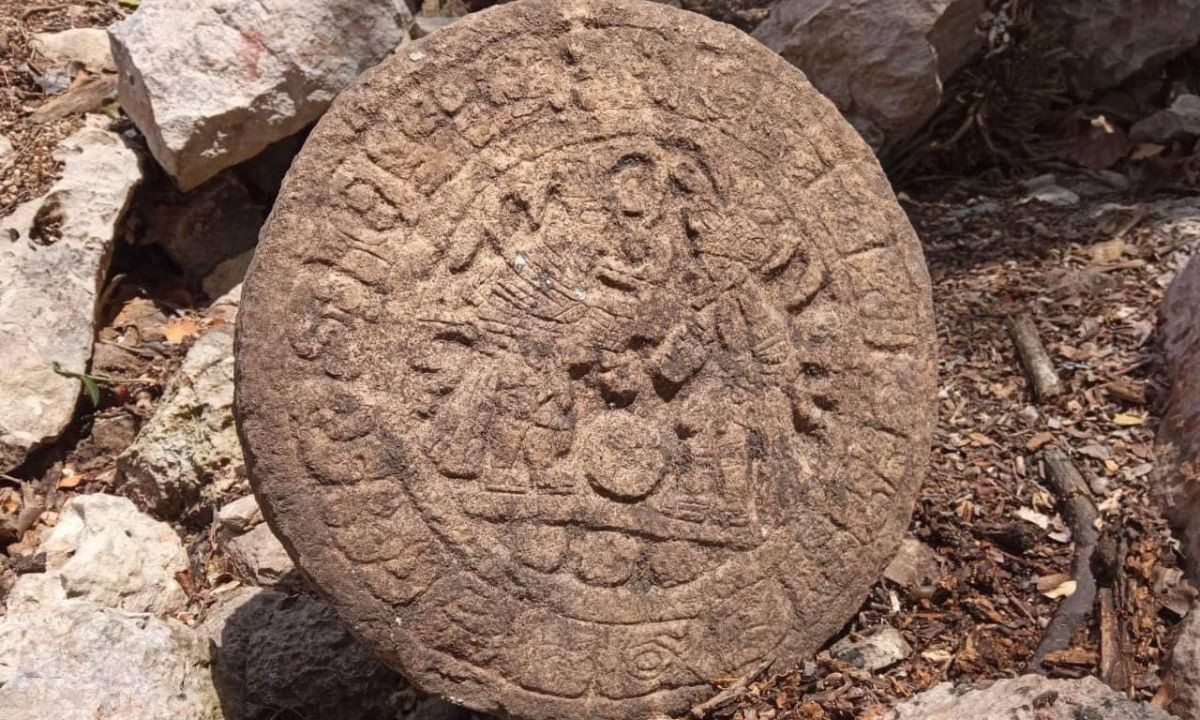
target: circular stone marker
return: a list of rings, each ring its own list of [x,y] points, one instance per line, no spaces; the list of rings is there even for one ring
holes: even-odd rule
[[[817,648],[854,614],[906,528],[927,455],[934,395],[930,290],[918,243],[869,149],[798,71],[734,28],[658,4],[602,0],[523,0],[475,14],[398,52],[337,99],[290,170],[246,283],[238,341],[238,417],[252,481],[271,525],[301,567],[362,641],[421,688],[478,709],[517,717],[643,720],[657,713],[679,714],[711,693],[711,679],[746,674],[769,660],[783,671]]]

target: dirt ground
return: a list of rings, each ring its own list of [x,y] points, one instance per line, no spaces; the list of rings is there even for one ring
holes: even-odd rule
[[[1028,200],[1018,188],[950,180],[940,190],[901,197],[923,242],[933,283],[940,346],[938,420],[930,468],[910,531],[940,557],[935,580],[905,587],[882,579],[845,632],[854,635],[886,625],[898,629],[912,648],[906,660],[874,673],[820,654],[791,675],[761,678],[713,714],[743,718],[873,718],[886,706],[940,682],[984,680],[1023,674],[1069,581],[1073,543],[1044,475],[1043,453],[1051,447],[1066,451],[1089,484],[1101,513],[1097,576],[1113,611],[1084,622],[1069,646],[1046,659],[1047,672],[1063,676],[1095,674],[1134,697],[1165,703],[1170,696],[1160,672],[1168,639],[1195,592],[1179,578],[1178,547],[1148,497],[1157,409],[1164,393],[1156,334],[1157,310],[1168,280],[1192,237],[1164,231],[1149,206],[1167,197],[1146,198],[1101,187],[1077,207],[1059,208]],[[145,353],[128,353],[118,375],[149,381],[107,385],[98,410],[81,400],[82,414],[66,437],[0,482],[0,512],[19,513],[31,485],[57,508],[75,493],[112,490],[117,449],[98,445],[91,432],[96,413],[147,416],[202,320],[191,296],[170,284],[171,276],[136,250],[119,251],[100,340],[136,329],[146,340]],[[48,151],[80,123],[78,116],[32,124],[30,114],[49,99],[31,78],[30,32],[107,24],[131,8],[98,0],[33,4],[36,0],[0,0],[0,130],[18,150],[0,173],[0,215],[48,189],[58,170]],[[1068,390],[1052,402],[1033,399],[1004,322],[1009,315],[1030,314]],[[213,588],[233,579],[207,543],[210,507],[182,529],[196,558],[186,584],[200,616]],[[51,511],[23,541],[8,546],[10,574],[56,516]]]

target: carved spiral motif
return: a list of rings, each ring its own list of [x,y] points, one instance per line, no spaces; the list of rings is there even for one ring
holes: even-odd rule
[[[246,284],[239,330],[238,415],[251,476],[273,529],[362,640],[421,687],[483,710],[530,718],[637,718],[678,712],[705,694],[713,677],[736,674],[772,657],[781,669],[813,650],[852,615],[905,529],[925,462],[934,394],[929,286],[917,242],[869,150],[798,72],[738,31],[665,6],[616,0],[522,0],[474,15],[403,50],[342,95],[312,135],[289,175]]]

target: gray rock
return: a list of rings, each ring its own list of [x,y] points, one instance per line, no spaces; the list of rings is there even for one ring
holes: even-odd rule
[[[1058,184],[1056,176],[1052,174],[1046,174],[1024,181],[1023,185],[1029,192],[1028,199],[1037,201],[1057,207],[1073,207],[1078,205],[1082,199],[1077,193]]]
[[[227,495],[247,493],[244,462],[232,415],[234,391],[233,324],[223,324],[206,331],[191,347],[178,373],[171,381],[153,415],[143,426],[133,444],[118,458],[121,492],[160,517],[176,518],[200,500],[218,501]]]
[[[1143,142],[1166,143],[1186,135],[1200,135],[1200,96],[1186,94],[1178,96],[1169,108],[1158,112],[1136,123],[1130,130],[1130,138],[1135,141]]]
[[[1093,677],[1067,680],[1054,680],[1038,675],[1026,675],[1019,678],[1000,680],[984,688],[976,689],[970,686],[955,686],[950,683],[942,683],[899,705],[886,716],[885,720],[1003,720],[1046,718],[1060,718],[1076,720],[1169,720],[1172,716],[1160,709],[1143,702],[1131,701]]]
[[[1176,641],[1169,654],[1167,668],[1172,678],[1175,692],[1174,697],[1168,709],[1183,720],[1200,720],[1200,612],[1194,604],[1181,626]]]
[[[163,620],[75,601],[0,617],[0,715],[9,720],[221,720],[220,704],[211,679],[208,646],[189,628],[173,620]]]
[[[93,348],[95,303],[109,263],[116,228],[141,177],[138,156],[114,134],[89,124],[63,141],[53,156],[64,164],[63,174],[47,195],[21,205],[0,223],[0,369],[0,473],[22,462],[30,449],[57,437],[72,419],[81,381],[54,373],[51,364],[57,362],[69,372],[85,371]]]
[[[104,494],[79,495],[65,504],[57,524],[37,549],[46,556],[46,572],[21,575],[9,594],[9,611],[51,606],[72,598],[122,610],[163,615],[181,610],[186,606],[187,598],[174,575],[188,568],[188,560],[179,537],[170,527],[143,514],[128,499]]]
[[[262,523],[243,534],[230,538],[224,545],[224,549],[231,562],[236,573],[256,585],[267,586],[298,580],[294,564],[281,543],[266,524]]]
[[[45,70],[35,78],[45,91],[53,93],[64,92],[80,69],[91,73],[116,72],[107,34],[103,28],[73,28],[59,32],[34,34],[30,40],[30,46],[40,57]]]
[[[884,571],[884,577],[903,587],[910,587],[937,580],[940,570],[940,559],[936,552],[926,544],[913,538],[904,538],[895,557]]]
[[[1076,56],[1071,75],[1072,84],[1083,94],[1114,86],[1141,70],[1153,68],[1195,46],[1200,39],[1200,0],[1045,0],[1038,5],[1039,14],[1064,28],[1067,48]]]
[[[328,606],[313,596],[241,587],[223,598],[213,607],[199,629],[214,644],[214,677],[219,688],[228,720],[262,720],[279,717],[302,717],[329,720],[372,720],[386,717],[401,720],[467,720],[469,712],[442,701],[417,695],[398,675],[377,661],[353,639]]]
[[[805,72],[812,84],[833,101],[869,141],[871,133],[862,131],[874,125],[886,140],[900,140],[914,133],[933,115],[941,101],[943,83],[979,50],[981,43],[973,28],[984,9],[983,0],[910,0],[888,4],[874,0],[782,0],[772,7],[770,16],[755,29],[752,35]]]
[[[413,17],[403,0],[144,0],[133,15],[110,28],[115,59],[120,71],[119,89],[122,106],[145,135],[153,155],[183,189],[190,189],[224,169],[253,156],[272,143],[299,131],[323,113],[335,95],[367,68],[379,62],[403,40]]]
[[[912,648],[897,630],[887,625],[858,637],[848,636],[831,646],[829,652],[835,659],[872,671],[882,670],[910,656],[912,652]]]
[[[11,142],[6,136],[0,134],[0,167],[6,167],[15,154],[15,149]]]
[[[181,269],[188,280],[196,282],[213,273],[222,263],[251,251],[257,243],[259,231],[270,209],[257,199],[245,185],[231,173],[223,173],[190,193],[181,194],[168,187],[164,197],[157,198],[145,214],[146,239],[161,247]]]
[[[218,529],[220,536],[227,538],[231,538],[249,531],[264,521],[256,498],[252,495],[246,495],[220,508],[217,515]]]
[[[220,262],[204,277],[202,288],[209,297],[219,297],[241,283],[245,276],[254,255],[254,250],[252,249]]]

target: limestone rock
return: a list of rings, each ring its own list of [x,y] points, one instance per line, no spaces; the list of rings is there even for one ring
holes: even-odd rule
[[[809,80],[868,136],[877,130],[887,142],[902,139],[917,131],[935,112],[941,101],[943,83],[981,48],[974,26],[986,7],[982,0],[904,0],[893,2],[870,0],[781,0],[771,8],[771,14],[753,31],[753,36],[805,72]]]
[[[373,658],[348,632],[327,605],[315,597],[243,587],[224,597],[209,613],[199,630],[214,644],[214,676],[225,704],[227,720],[265,720],[282,716],[314,718],[325,720],[369,720],[386,717],[401,720],[466,720],[468,712],[441,701],[419,696],[407,688],[402,678]]]
[[[243,534],[231,538],[224,544],[224,548],[237,574],[260,586],[268,586],[299,579],[294,573],[295,567],[283,546],[266,524],[260,524]]]
[[[135,441],[118,459],[122,493],[161,517],[176,518],[201,499],[216,500],[231,494],[240,494],[246,491],[243,459],[233,419],[234,373],[233,344],[233,325],[225,324],[210,329],[195,341],[150,419],[144,424]]]
[[[1016,718],[1053,717],[1094,720],[1171,720],[1172,715],[1147,703],[1128,700],[1124,695],[1113,690],[1094,677],[1065,680],[1050,679],[1037,675],[1026,675],[1019,678],[1000,680],[985,688],[975,689],[970,686],[955,686],[950,683],[942,683],[897,706],[885,720],[1012,720]]]
[[[123,107],[146,137],[152,154],[183,189],[193,188],[223,169],[254,156],[272,143],[297,132],[318,118],[337,94],[363,71],[386,57],[404,39],[413,16],[402,0],[144,0],[133,15],[109,28],[120,77],[119,91]]]
[[[1153,69],[1194,46],[1200,41],[1200,0],[1045,0],[1038,5],[1038,12],[1050,21],[1060,25],[1065,35],[1067,48],[1075,53],[1072,75],[1073,85],[1085,95],[1118,84],[1143,69]]]
[[[180,193],[166,183],[161,197],[155,199],[144,212],[145,236],[148,241],[162,248],[181,270],[189,281],[197,282],[209,275],[224,263],[253,249],[257,243],[259,231],[269,212],[269,206],[258,199],[242,181],[231,173],[222,173],[191,192]],[[212,288],[218,295],[228,289]]]
[[[241,284],[253,258],[255,252],[251,249],[220,262],[205,276],[201,286],[205,293],[210,297],[215,298],[223,295],[236,286]]]
[[[1200,136],[1200,95],[1183,94],[1176,98],[1170,107],[1154,114],[1136,123],[1130,130],[1130,139],[1140,142],[1151,142],[1164,144],[1183,136]]]
[[[56,362],[69,372],[86,371],[93,347],[95,301],[108,266],[116,227],[141,176],[137,155],[114,134],[89,124],[63,141],[54,156],[64,164],[63,174],[47,195],[21,205],[0,223],[0,324],[0,464],[0,473],[19,465],[31,449],[57,437],[72,420],[81,382],[55,373],[51,365]]]
[[[10,140],[5,135],[0,135],[0,168],[6,167],[15,154],[15,149]]]
[[[75,601],[0,616],[0,715],[9,720],[222,720],[220,705],[210,674],[208,646],[195,633],[180,623]]]
[[[830,654],[836,659],[870,671],[878,671],[891,666],[910,656],[912,652],[911,646],[895,628],[885,626],[864,634],[860,637],[846,637],[834,644],[830,649]]]
[[[924,543],[914,538],[905,538],[901,543],[898,552],[883,573],[886,578],[903,587],[912,587],[937,580],[940,572],[940,558],[934,550]]]
[[[167,525],[142,514],[128,499],[104,494],[78,495],[65,505],[57,524],[37,550],[46,555],[46,572],[22,575],[13,587],[8,602],[10,610],[51,606],[68,598],[84,600],[98,605],[135,612],[146,612],[162,615],[182,610],[188,601],[174,574],[188,569],[188,559],[177,534]]]
[[[263,522],[261,511],[256,498],[252,495],[246,495],[220,508],[217,517],[219,536],[226,538],[230,538],[246,533]]]
[[[40,58],[40,63],[46,67],[37,78],[40,85],[49,92],[61,92],[67,89],[77,72],[81,69],[94,74],[104,72],[115,72],[116,68],[112,56],[107,32],[102,28],[71,28],[60,32],[38,33],[30,38],[30,46]]]
[[[927,458],[935,394],[931,297],[920,246],[869,148],[793,67],[734,28],[662,5],[614,0],[520,0],[471,15],[410,45],[342,94],[315,129],[291,169],[255,253],[238,323],[238,418],[254,489],[266,518],[308,577],[366,645],[424,690],[478,710],[521,717],[623,720],[684,712],[711,690],[700,678],[743,674],[768,659],[782,672],[819,647],[854,614],[903,537]]]
[[[1186,572],[1193,581],[1200,579],[1200,481],[1200,244],[1197,244],[1190,260],[1170,284],[1162,306],[1162,334],[1170,389],[1163,419],[1156,439],[1154,472],[1156,492],[1173,526],[1182,531]]]

